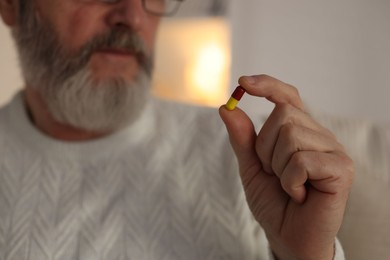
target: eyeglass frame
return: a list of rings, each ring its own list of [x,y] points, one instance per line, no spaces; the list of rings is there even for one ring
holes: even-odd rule
[[[153,15],[158,16],[164,17],[168,17],[172,16],[177,13],[178,9],[179,9],[182,2],[184,2],[184,0],[169,0],[167,1],[172,1],[177,2],[177,4],[175,8],[171,11],[166,13],[164,12],[155,12],[148,9],[146,3],[149,0],[141,0],[142,2],[142,6],[145,12],[146,12]]]
[[[164,12],[156,12],[149,10],[146,4],[146,1],[148,0],[141,0],[143,9],[145,12],[156,16],[166,17],[173,16],[177,12],[179,8],[181,3],[185,1],[183,0],[169,0],[172,1],[178,2],[177,6],[171,11],[166,13]],[[115,3],[121,0],[99,0],[102,2],[111,3]]]

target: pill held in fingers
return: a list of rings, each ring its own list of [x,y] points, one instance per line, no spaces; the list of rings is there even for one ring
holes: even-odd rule
[[[226,104],[226,108],[229,110],[234,110],[234,109],[237,105],[246,91],[245,90],[245,89],[238,85],[234,91]]]

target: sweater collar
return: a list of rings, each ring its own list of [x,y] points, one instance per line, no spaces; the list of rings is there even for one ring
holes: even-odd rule
[[[44,154],[48,156],[77,158],[85,160],[102,158],[102,156],[114,156],[119,153],[119,154],[126,148],[136,147],[148,138],[154,128],[155,119],[153,121],[153,99],[150,99],[140,117],[132,124],[118,131],[106,136],[94,140],[74,142],[68,142],[55,139],[41,132],[31,121],[26,109],[22,90],[15,95],[9,106],[8,120],[13,129],[14,133],[18,135],[19,139],[30,147],[34,152]]]

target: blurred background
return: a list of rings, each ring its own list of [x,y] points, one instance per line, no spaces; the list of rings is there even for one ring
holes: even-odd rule
[[[156,59],[156,69],[154,79],[154,93],[163,97],[191,103],[198,103],[216,107],[225,102],[230,93],[237,85],[238,76],[264,73],[276,77],[297,87],[307,106],[314,111],[343,117],[366,118],[381,123],[390,121],[389,111],[390,79],[390,0],[329,0],[325,1],[313,0],[185,0],[176,17],[164,18],[158,37]],[[0,28],[0,105],[4,104],[23,84],[18,68],[18,61],[8,29],[1,23]],[[269,113],[273,107],[265,101],[246,95],[239,105],[252,116]]]

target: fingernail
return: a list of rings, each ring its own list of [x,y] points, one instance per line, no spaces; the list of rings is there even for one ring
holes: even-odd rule
[[[244,77],[245,81],[249,84],[254,84],[255,82],[255,78],[252,76],[246,76]]]

